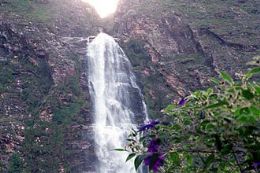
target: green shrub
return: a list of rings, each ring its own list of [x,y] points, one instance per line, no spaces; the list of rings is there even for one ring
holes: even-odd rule
[[[224,72],[220,73],[220,80],[214,79],[215,87],[200,91],[196,91],[182,100],[177,104],[170,104],[164,111],[168,116],[169,122],[162,122],[155,120],[148,123],[131,133],[128,139],[129,143],[125,150],[130,152],[128,159],[135,158],[135,163],[136,169],[143,162],[148,166],[150,171],[170,173],[175,172],[217,172],[221,173],[226,172],[258,172],[260,164],[260,120],[260,88],[259,83],[252,81],[252,77],[260,74],[260,67],[253,69],[240,77],[240,81],[234,81],[230,75]]]
[[[23,171],[23,161],[18,153],[14,153],[11,158],[9,164],[8,173],[22,173]]]

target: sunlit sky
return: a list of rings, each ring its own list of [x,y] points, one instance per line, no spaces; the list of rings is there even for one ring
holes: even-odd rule
[[[111,14],[112,14],[116,11],[119,0],[81,0],[88,3],[94,7],[101,18],[104,18],[110,15]]]

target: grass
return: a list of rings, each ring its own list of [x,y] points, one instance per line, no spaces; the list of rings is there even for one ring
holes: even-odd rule
[[[32,21],[36,21],[46,23],[53,21],[58,17],[63,15],[65,14],[61,14],[61,11],[71,6],[67,4],[69,3],[69,1],[55,0],[50,1],[49,3],[43,4],[38,3],[34,1],[26,0],[8,0],[7,4],[3,6],[0,6],[0,10],[4,12],[11,12],[23,16],[28,19]],[[70,10],[69,8],[68,11]]]
[[[34,19],[42,21],[45,21],[50,19],[51,11],[49,10],[53,9],[47,6],[41,6],[37,5],[34,1],[24,0],[9,0],[7,4],[1,7],[0,7],[1,10],[8,12],[10,12],[15,13],[20,15],[25,16],[30,19]],[[1,8],[5,8],[3,9],[1,9]]]

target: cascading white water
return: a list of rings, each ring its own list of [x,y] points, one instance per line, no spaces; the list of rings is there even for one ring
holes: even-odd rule
[[[92,100],[94,104],[95,123],[94,128],[96,147],[96,152],[99,162],[97,165],[97,173],[134,173],[135,171],[132,162],[124,163],[128,153],[114,151],[115,148],[123,148],[125,145],[127,134],[131,128],[136,128],[136,119],[147,119],[146,107],[143,101],[140,89],[137,86],[130,62],[120,47],[111,36],[104,33],[101,33],[96,36],[94,40],[88,44],[88,67],[89,87]]]

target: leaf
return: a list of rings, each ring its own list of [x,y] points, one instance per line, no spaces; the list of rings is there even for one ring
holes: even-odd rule
[[[191,118],[189,117],[183,117],[183,124],[186,125],[190,125],[192,122]]]
[[[125,140],[128,140],[126,141],[132,142],[136,142],[136,140],[129,138]]]
[[[252,100],[250,99],[254,98],[254,94],[249,90],[242,90],[242,93],[243,97],[244,97],[249,100]]]
[[[219,101],[218,103],[212,104],[206,107],[206,109],[209,109],[219,107],[225,105],[227,105],[227,102],[225,101]]]
[[[251,112],[256,119],[259,119],[260,117],[260,109],[257,108],[253,106],[252,106],[249,108]]]
[[[213,89],[212,88],[208,88],[207,90],[207,94],[208,96],[212,94],[213,93]]]
[[[189,154],[185,154],[186,160],[188,165],[192,165],[193,161],[193,157]]]
[[[117,148],[119,149],[113,149],[116,151],[128,151],[125,149]]]
[[[230,144],[225,144],[222,149],[221,152],[222,155],[226,155],[232,152],[232,145]]]
[[[129,154],[126,160],[126,162],[130,160],[134,157],[135,157],[136,154],[134,153],[130,153],[132,154]]]
[[[219,80],[215,78],[211,78],[211,81],[215,84],[217,85],[221,82]]]
[[[240,115],[238,118],[238,120],[242,123],[252,124],[256,122],[255,116],[254,118],[252,115],[250,115],[246,116],[248,115]]]
[[[209,125],[210,121],[208,120],[204,120],[203,123],[202,121],[200,125],[201,129],[205,130],[205,129],[208,123]]]
[[[233,84],[234,82],[231,76],[227,73],[223,71],[219,73],[221,74],[220,75],[225,82],[226,80],[229,84]]]
[[[142,136],[144,137],[140,137],[139,141],[142,142],[144,142],[147,137],[148,136]]]
[[[175,105],[171,104],[169,105],[164,109],[165,113],[169,113],[168,114],[172,112],[175,107]]]
[[[254,87],[256,92],[256,94],[260,94],[260,86],[259,85],[255,85]]]
[[[256,118],[257,118],[255,114],[253,113],[256,111],[255,108],[251,108],[246,107],[242,108],[238,110],[235,113],[237,121],[238,120],[242,123],[254,123],[256,122]]]
[[[211,131],[215,129],[215,128],[214,124],[210,123],[208,123],[205,128],[206,131]]]
[[[139,167],[140,166],[144,159],[144,155],[139,155],[135,158],[134,162],[135,168],[137,171]]]
[[[212,154],[208,156],[205,162],[205,163],[207,166],[208,167],[213,163],[215,158],[214,154]]]
[[[182,129],[180,125],[176,124],[174,125],[173,126],[172,124],[171,129],[175,131],[180,131]]]
[[[247,76],[245,77],[249,79],[250,78],[255,74],[260,73],[260,67],[255,67],[257,68],[254,68],[248,72],[247,72],[245,76]]]
[[[173,152],[172,154],[171,152],[169,157],[172,162],[176,165],[180,165],[181,161],[178,153],[177,152]]]

